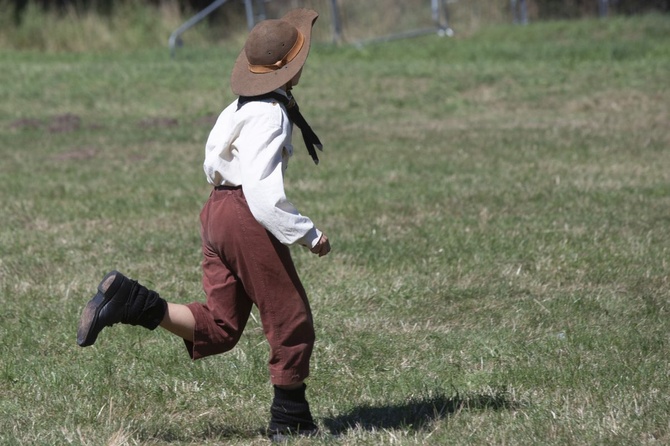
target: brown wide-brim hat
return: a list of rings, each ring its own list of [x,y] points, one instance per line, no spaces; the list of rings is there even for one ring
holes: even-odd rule
[[[308,56],[310,48],[312,28],[318,16],[318,12],[308,9],[294,9],[280,19],[273,19],[261,21],[251,30],[244,47],[238,57],[233,68],[231,78],[231,88],[234,94],[240,96],[255,96],[270,92],[283,86],[291,80],[302,68]]]

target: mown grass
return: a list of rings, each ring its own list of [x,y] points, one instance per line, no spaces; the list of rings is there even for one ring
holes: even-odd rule
[[[668,273],[670,170],[669,106],[670,24],[665,16],[550,23],[522,27],[493,27],[463,39],[423,38],[355,48],[316,45],[296,94],[326,146],[321,165],[314,167],[300,144],[287,173],[289,197],[327,232],[333,242],[333,254],[320,260],[297,248],[293,255],[314,306],[318,339],[309,386],[312,408],[326,435],[300,444],[660,444],[670,441]],[[0,175],[0,305],[0,444],[164,445],[262,444],[271,392],[265,366],[268,351],[256,316],[233,353],[190,363],[179,340],[166,333],[121,326],[104,331],[95,347],[80,350],[74,342],[78,314],[106,270],[118,268],[180,303],[200,299],[198,212],[209,191],[201,170],[204,141],[215,116],[232,97],[226,82],[238,48],[186,48],[172,61],[166,49],[116,53],[50,54],[8,51],[0,52]]]

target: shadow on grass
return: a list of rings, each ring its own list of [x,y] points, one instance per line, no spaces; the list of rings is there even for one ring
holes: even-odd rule
[[[508,392],[503,389],[497,390],[493,389],[489,394],[446,395],[441,393],[419,398],[414,398],[404,403],[373,406],[359,406],[342,415],[322,419],[323,424],[330,435],[340,436],[350,430],[364,430],[371,431],[387,429],[408,429],[414,431],[429,429],[432,423],[464,411],[501,411],[518,409],[522,404],[511,399]],[[205,441],[224,441],[234,439],[246,439],[267,437],[265,427],[254,429],[241,429],[216,422],[212,423],[206,422],[186,429],[176,426],[163,427],[159,432],[139,431],[140,438],[147,440],[156,440],[167,443],[191,441],[195,438]]]
[[[517,402],[511,400],[505,391],[495,391],[491,394],[483,394],[447,396],[443,394],[424,398],[411,400],[405,403],[376,406],[359,406],[344,414],[331,418],[326,418],[322,421],[331,434],[337,435],[353,429],[374,430],[403,428],[418,431],[422,430],[435,421],[446,418],[462,411],[482,411],[491,410],[495,411],[512,410],[520,406]]]

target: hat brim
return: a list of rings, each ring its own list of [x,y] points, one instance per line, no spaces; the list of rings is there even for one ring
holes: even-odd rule
[[[310,50],[312,29],[314,23],[318,17],[318,12],[307,9],[294,9],[279,20],[287,22],[300,31],[306,40],[295,58],[278,70],[267,73],[254,73],[249,70],[249,63],[244,48],[239,54],[232,71],[230,85],[234,94],[240,96],[255,96],[270,92],[281,87],[290,81],[300,70],[304,66]]]

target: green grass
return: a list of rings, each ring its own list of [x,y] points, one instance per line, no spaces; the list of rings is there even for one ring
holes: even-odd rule
[[[338,435],[297,444],[664,444],[670,442],[669,233],[670,213],[670,23],[665,16],[492,27],[460,40],[432,36],[358,48],[315,45],[296,95],[326,147],[320,166],[314,167],[299,141],[287,175],[289,198],[330,235],[334,252],[321,260],[298,248],[293,255],[313,304],[318,338],[309,385],[310,401],[322,430]],[[205,141],[214,116],[233,98],[226,82],[238,48],[185,48],[171,61],[167,49],[113,53],[51,54],[9,51],[0,52],[0,198],[0,445],[176,445],[263,444],[271,393],[266,370],[267,348],[256,315],[234,352],[196,362],[189,361],[180,341],[165,332],[120,326],[105,330],[94,347],[79,349],[74,340],[79,313],[105,272],[116,267],[178,302],[201,300],[198,212],[209,191],[201,169]]]

